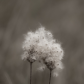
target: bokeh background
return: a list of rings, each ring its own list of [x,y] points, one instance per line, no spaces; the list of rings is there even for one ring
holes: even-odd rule
[[[64,67],[64,68],[60,73],[58,77],[52,77],[52,84],[84,84],[84,0],[0,0],[0,84],[29,84],[29,72],[30,74],[29,68],[29,64],[27,61],[23,61],[21,60],[22,48],[22,43],[24,40],[24,34],[25,34],[29,31],[35,31],[41,25],[43,25],[46,29],[51,31],[54,36],[54,38],[59,40],[62,44],[62,46],[65,52],[63,61]],[[37,71],[38,63],[36,63],[33,65],[32,84],[48,84],[49,78],[49,70],[47,69],[42,72],[41,71]]]

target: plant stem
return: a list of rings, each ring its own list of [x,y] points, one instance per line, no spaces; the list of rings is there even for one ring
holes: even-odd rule
[[[32,78],[32,62],[30,62],[30,84],[31,84]]]
[[[50,75],[49,80],[49,84],[51,84],[51,74],[52,70],[50,68]]]

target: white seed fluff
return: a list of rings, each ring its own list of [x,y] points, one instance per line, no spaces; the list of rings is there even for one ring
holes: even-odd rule
[[[50,70],[61,69],[63,68],[61,60],[62,60],[64,52],[62,48],[61,47],[60,43],[57,43],[55,39],[54,39],[52,34],[50,33],[52,32],[46,31],[44,27],[42,27],[40,28],[34,32],[28,32],[25,37],[25,42],[24,40],[23,45],[22,47],[24,51],[23,56],[22,54],[22,59],[29,60],[27,61],[32,62],[41,60],[41,62],[47,66],[47,68],[52,69]],[[44,67],[42,66],[40,69],[40,70],[46,68]]]

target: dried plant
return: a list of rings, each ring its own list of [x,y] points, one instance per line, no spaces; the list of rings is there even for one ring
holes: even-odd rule
[[[23,48],[24,52],[22,56],[22,59],[28,60],[30,63],[30,84],[31,84],[32,67],[32,63],[36,62],[34,61],[39,61],[43,63],[44,66],[41,66],[39,69],[41,70],[45,68],[46,65],[47,67],[50,71],[50,75],[49,84],[50,84],[51,80],[51,71],[54,70],[53,74],[55,75],[56,74],[57,76],[58,72],[57,72],[58,70],[63,68],[61,60],[62,60],[63,56],[64,53],[62,48],[61,47],[60,43],[56,42],[56,40],[54,39],[52,34],[50,33],[52,32],[46,31],[44,27],[42,27],[37,30],[38,31],[32,32],[28,32],[26,36],[25,34],[25,41],[23,43]]]

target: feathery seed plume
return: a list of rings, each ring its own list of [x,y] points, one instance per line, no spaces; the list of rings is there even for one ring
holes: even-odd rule
[[[48,31],[46,31],[44,27],[42,27],[40,28],[34,32],[28,32],[26,36],[25,37],[25,41],[23,42],[23,46],[24,54],[22,55],[22,59],[25,59],[29,61],[30,62],[39,61],[40,59],[42,63],[46,65],[49,69],[54,70],[54,69],[57,71],[55,71],[57,74],[58,69],[62,69],[63,68],[61,60],[62,60],[64,52],[62,48],[61,47],[60,43],[56,42],[56,41],[53,37],[52,33]],[[41,66],[40,70],[46,68],[44,67],[42,68]]]

